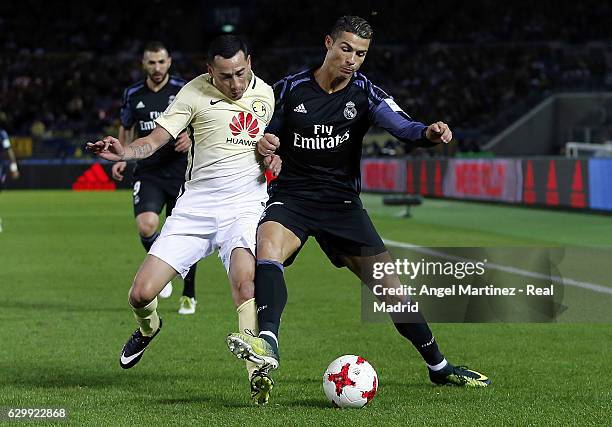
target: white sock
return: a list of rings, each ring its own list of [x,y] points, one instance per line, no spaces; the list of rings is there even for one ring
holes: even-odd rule
[[[278,339],[276,335],[273,332],[265,330],[266,331],[261,331],[259,332],[259,336],[264,335],[268,336],[273,338],[276,343],[276,344],[278,348]]]
[[[257,320],[255,298],[251,298],[243,303],[237,308],[239,331],[241,333],[246,333],[247,329],[256,334],[258,329]],[[248,374],[249,381],[253,373],[257,368],[256,364],[247,360],[246,363],[246,367]]]
[[[135,318],[140,328],[141,332],[144,336],[153,336],[155,332],[159,329],[160,321],[158,314],[156,310],[158,303],[157,297],[155,297],[149,304],[144,307],[140,308],[131,307]]]
[[[439,371],[446,367],[448,363],[446,359],[443,359],[440,363],[435,365],[431,365],[427,364],[428,368],[433,371]]]

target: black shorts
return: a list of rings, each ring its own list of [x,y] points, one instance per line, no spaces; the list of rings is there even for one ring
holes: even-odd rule
[[[137,216],[144,212],[154,212],[160,214],[164,205],[166,206],[166,216],[170,215],[172,210],[175,205],[178,194],[183,183],[183,180],[179,180],[163,178],[147,174],[140,174],[134,177],[133,190],[134,216]]]
[[[310,235],[313,236],[332,263],[337,267],[345,267],[344,256],[374,256],[387,251],[366,211],[360,203],[356,201],[340,204],[318,203],[281,195],[276,195],[268,201],[266,209],[260,220],[260,224],[270,221],[278,222],[297,236],[301,242],[300,247],[284,262],[285,266],[291,265]]]

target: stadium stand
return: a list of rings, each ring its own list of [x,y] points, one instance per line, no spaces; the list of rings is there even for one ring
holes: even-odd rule
[[[365,2],[341,1],[323,11],[317,2],[301,2],[299,8],[289,8],[277,0],[239,1],[232,7],[207,8],[204,2],[186,1],[179,8],[167,1],[122,3],[118,14],[118,4],[96,0],[86,5],[73,1],[61,8],[39,8],[34,0],[0,5],[0,30],[4,36],[0,46],[4,52],[0,60],[0,122],[11,134],[31,137],[34,142],[33,157],[48,158],[80,156],[77,140],[116,130],[122,89],[140,75],[138,52],[145,38],[161,38],[170,45],[175,62],[174,71],[188,80],[204,70],[203,51],[209,38],[220,31],[225,21],[250,38],[254,54],[254,70],[270,83],[288,73],[317,63],[323,55],[321,37],[337,14],[348,12],[369,16],[371,9]],[[451,0],[406,4],[414,10],[412,19],[393,12],[397,7],[394,1],[376,1],[379,13],[371,18],[377,29],[373,47],[363,71],[395,97],[408,113],[425,122],[442,119],[452,125],[458,144],[437,154],[451,155],[467,152],[478,152],[486,141],[546,97],[558,92],[612,90],[612,30],[608,23],[612,5],[594,1],[552,3],[519,1],[506,5],[495,21],[484,18],[497,8],[495,1],[456,2]],[[408,154],[395,140],[376,140],[365,148],[367,155],[394,156]],[[451,18],[437,26],[438,10],[448,11]],[[444,93],[433,102],[431,94]],[[571,17],[571,25],[558,25]]]

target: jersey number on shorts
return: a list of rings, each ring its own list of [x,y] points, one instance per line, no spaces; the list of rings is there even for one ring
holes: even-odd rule
[[[134,205],[137,205],[139,202],[140,201],[138,193],[139,193],[141,184],[141,181],[137,181],[134,183],[133,192]]]

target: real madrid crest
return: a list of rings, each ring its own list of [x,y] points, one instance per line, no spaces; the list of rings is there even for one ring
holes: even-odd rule
[[[168,105],[164,111],[164,113],[166,113],[170,111],[170,109],[176,98],[175,94],[168,97]]]
[[[344,110],[344,114],[345,118],[350,120],[351,119],[355,118],[357,114],[357,111],[353,102],[347,102]]]

